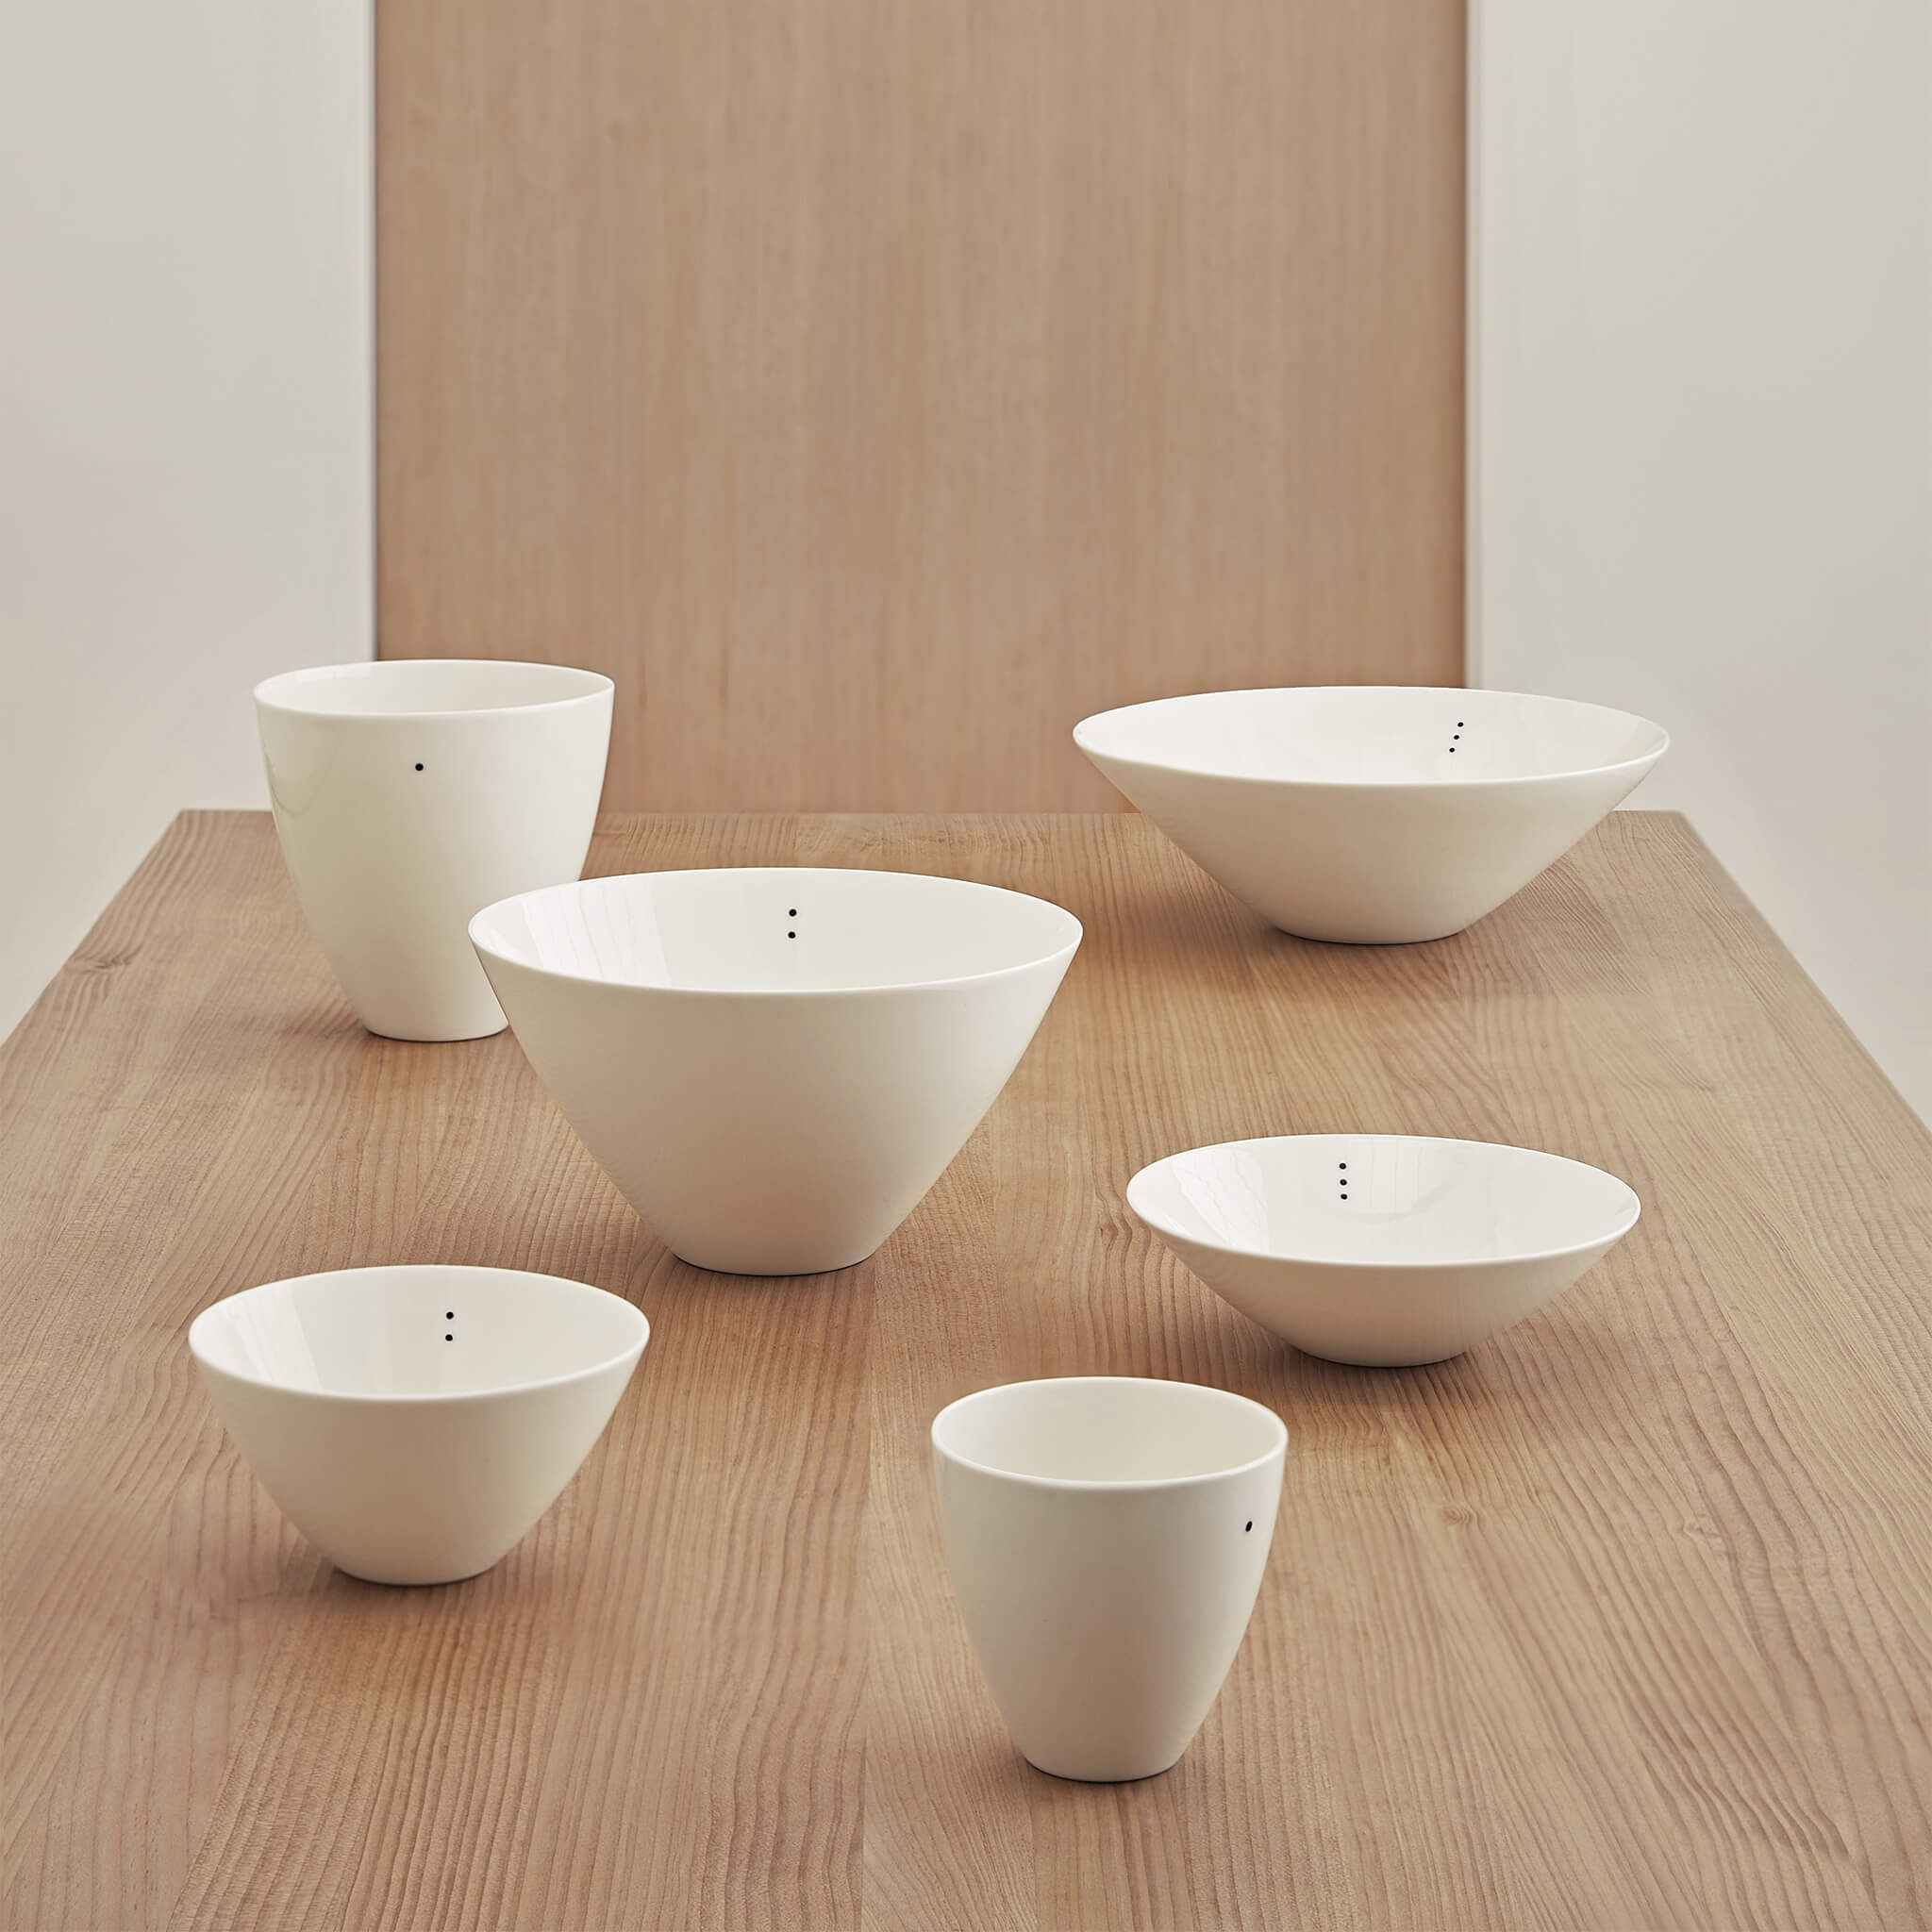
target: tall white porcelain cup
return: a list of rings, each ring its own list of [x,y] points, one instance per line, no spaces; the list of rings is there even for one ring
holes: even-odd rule
[[[594,672],[546,664],[453,659],[361,662],[298,671],[264,680],[254,693],[277,834],[299,900],[350,1004],[372,1033],[408,1041],[457,1041],[497,1033],[508,1024],[468,940],[467,921],[484,906],[514,893],[577,879],[589,846],[604,775],[612,709],[612,681]]]
[[[940,1412],[931,1428],[942,1537],[956,1596],[993,1696],[1022,1755],[1043,1773],[1084,1781],[1124,1781],[1165,1772],[1183,1755],[1218,1694],[1248,1624],[1271,1545],[1288,1435],[1275,1413],[1238,1394],[1189,1383],[1122,1377],[1072,1377],[1002,1385],[961,1399]]]

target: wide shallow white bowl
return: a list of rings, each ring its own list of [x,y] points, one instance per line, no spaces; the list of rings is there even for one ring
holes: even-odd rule
[[[1660,726],[1623,711],[1551,697],[1457,689],[1360,686],[1291,688],[1205,693],[1141,704],[1091,716],[1074,728],[1074,742],[1109,780],[1218,881],[1281,929],[1314,940],[1362,943],[1414,942],[1457,933],[1513,895],[1608,813],[1662,756],[1669,740]]]
[[[451,1583],[491,1568],[530,1530],[573,1475],[605,1426],[649,1339],[646,1318],[621,1296],[569,1279],[491,1268],[425,1265],[369,1268],[315,1274],[259,1286],[213,1304],[192,1324],[189,1345],[218,1413],[248,1464],[297,1529],[339,1569],[386,1585]]]
[[[1398,1136],[1334,1135],[1252,1140],[1193,1149],[1154,1163],[1135,1175],[1126,1191],[1129,1206],[1207,1284],[1241,1311],[1310,1355],[1362,1366],[1415,1366],[1453,1357],[1532,1313],[1567,1288],[1620,1241],[1640,1217],[1640,1199],[1624,1182],[1591,1166],[1547,1153],[1483,1142]]]
[[[1030,1041],[1081,939],[1081,924],[1065,909],[1027,895],[956,879],[860,870],[731,869],[648,874],[591,880],[525,894],[482,910],[469,929],[491,983],[533,1067],[578,1134],[635,1208],[686,1261],[724,1273],[791,1275],[842,1268],[869,1257],[923,1198],[985,1114]]]
[[[1264,1572],[1280,1494],[1288,1431],[1274,1411],[1231,1391],[1182,1382],[1124,1377],[1068,1377],[1003,1385],[955,1401],[933,1421],[931,1439],[944,1551],[959,1607],[996,1703],[1023,1756],[1039,1769],[1065,1778],[1112,1782],[1158,1774],[1175,1763],[1208,1714],[1238,1650]]]

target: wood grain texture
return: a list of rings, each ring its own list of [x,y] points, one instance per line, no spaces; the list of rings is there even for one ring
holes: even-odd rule
[[[5,1791],[1,1922],[11,1927],[863,1927],[867,1928],[1910,1926],[1932,1921],[1932,1549],[1924,1534],[1932,1485],[1932,1141],[1678,819],[1624,813],[1468,935],[1422,948],[1324,948],[1269,931],[1137,818],[648,818],[607,823],[592,870],[790,861],[942,871],[1044,893],[1081,916],[1089,937],[1030,1054],[962,1157],[877,1258],[840,1275],[770,1285],[700,1274],[669,1258],[574,1141],[508,1038],[432,1048],[359,1032],[302,926],[264,817],[198,813],[180,820],[0,1055]],[[1067,1372],[1151,1373],[1224,1384],[1278,1407],[1291,1431],[1283,1516],[1251,1634],[1204,1733],[1173,1774],[1128,1788],[1062,1785],[1016,1759],[969,1657],[939,1556],[924,1430],[945,1400],[996,1379]],[[605,1441],[536,1533],[485,1578],[438,1591],[390,1591],[336,1575],[287,1528],[229,1450],[191,1372],[185,1327],[217,1295],[302,1270],[387,1260],[483,1261],[575,1274],[638,1299],[654,1340]],[[1564,1299],[1462,1359],[1414,1372],[1353,1371],[1299,1357],[1223,1306],[1132,1224],[1122,1192],[1138,1165],[1179,1147],[1249,1133],[1355,1129],[1460,1134],[1548,1147],[1624,1174],[1646,1203],[1632,1237]]]
[[[1463,0],[982,1],[910,8],[894,0],[385,0],[377,16],[378,633],[383,655],[526,657],[587,664],[617,679],[610,808],[911,810],[1105,808],[1113,794],[1065,745],[1087,712],[1180,691],[1304,682],[1462,682]]]

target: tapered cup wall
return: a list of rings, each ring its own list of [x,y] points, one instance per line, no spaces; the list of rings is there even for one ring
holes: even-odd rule
[[[1164,1772],[1180,1757],[1212,1707],[1243,1637],[1266,1565],[1279,1496],[1288,1432],[1274,1412],[1231,1392],[1179,1382],[1081,1376],[1006,1385],[955,1402],[934,1421],[932,1441],[946,1563],[972,1643],[1018,1750],[1037,1769],[1069,1779],[1121,1782]]]
[[[399,1040],[455,1041],[500,1032],[506,1020],[467,940],[467,920],[483,906],[511,893],[578,877],[594,824],[609,734],[613,686],[604,675],[567,667],[478,660],[400,660],[314,668],[266,680],[254,693],[275,824],[298,899],[349,1003],[371,1032]]]

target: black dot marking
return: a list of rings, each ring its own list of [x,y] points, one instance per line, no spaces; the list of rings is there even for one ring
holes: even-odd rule
[[[446,1333],[445,1338],[446,1341],[453,1341],[453,1334]]]
[[[788,939],[795,939],[796,935],[795,931],[788,931]]]
[[[788,916],[792,917],[797,917],[797,908],[789,908]]]
[[[417,762],[413,768],[418,772],[424,771],[425,767],[422,762]]]
[[[454,1311],[446,1311],[445,1320],[454,1320]]]
[[[1252,1531],[1253,1524],[1251,1519],[1244,1524],[1244,1533]]]
[[[1452,756],[1457,748],[1453,743],[1449,750]]]

